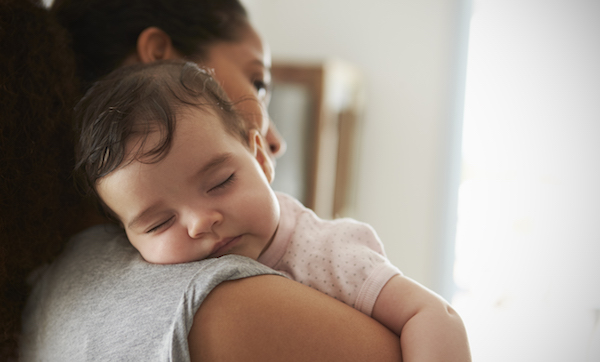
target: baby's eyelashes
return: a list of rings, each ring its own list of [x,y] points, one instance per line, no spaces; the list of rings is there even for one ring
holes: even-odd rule
[[[235,173],[232,173],[229,177],[215,186],[213,187],[208,191],[209,193],[218,191],[227,187],[233,183],[236,179]]]
[[[155,226],[150,229],[146,231],[146,234],[156,233],[156,232],[161,230],[164,228],[165,228],[170,225],[171,221],[174,220],[175,216],[171,216],[171,217]]]

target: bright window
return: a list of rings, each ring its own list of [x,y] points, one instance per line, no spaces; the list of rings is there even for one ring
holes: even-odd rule
[[[472,346],[474,361],[498,362],[515,361],[600,361],[599,309],[600,305],[600,1],[572,0],[475,0],[470,32],[463,138],[463,172],[459,195],[455,277],[459,290],[452,301],[466,323]]]

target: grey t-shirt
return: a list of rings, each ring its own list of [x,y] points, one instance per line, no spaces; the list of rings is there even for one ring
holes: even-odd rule
[[[248,258],[233,255],[190,263],[171,265],[156,265],[145,262],[118,228],[108,225],[100,225],[80,233],[69,242],[66,249],[54,263],[37,271],[31,278],[34,285],[23,316],[23,338],[21,342],[21,361],[189,361],[187,338],[195,313],[204,299],[215,286],[222,282],[262,274],[277,274],[274,271]]]

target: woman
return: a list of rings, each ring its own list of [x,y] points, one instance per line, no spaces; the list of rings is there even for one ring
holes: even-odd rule
[[[69,244],[51,267],[34,275],[35,286],[26,311],[21,351],[24,360],[48,359],[191,360],[399,360],[398,340],[391,333],[365,316],[325,296],[279,276],[259,265],[240,258],[211,259],[210,264],[193,263],[162,267],[144,263],[122,236],[109,226],[96,226],[80,234]],[[273,156],[283,151],[282,142],[266,118],[268,71],[268,56],[260,40],[248,23],[242,7],[235,1],[179,1],[64,1],[55,3],[53,10],[73,35],[73,43],[85,81],[89,82],[120,65],[183,56],[213,68],[216,77],[248,121],[253,123],[267,137]]]

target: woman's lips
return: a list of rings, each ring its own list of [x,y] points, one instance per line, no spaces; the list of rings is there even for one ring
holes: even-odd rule
[[[233,237],[224,239],[216,244],[215,245],[209,257],[214,258],[222,256],[226,254],[232,248],[236,245],[241,238],[241,236],[236,236],[238,237]]]

